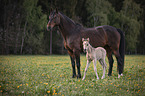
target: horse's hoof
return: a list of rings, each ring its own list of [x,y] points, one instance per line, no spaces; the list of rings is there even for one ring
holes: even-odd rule
[[[108,76],[112,76],[112,74],[108,74]]]
[[[78,78],[76,79],[81,78],[81,74],[80,73],[77,77]]]
[[[75,78],[76,76],[77,75],[73,75],[72,78]]]
[[[122,75],[123,77],[123,73],[119,74],[118,73],[118,77],[119,79]]]

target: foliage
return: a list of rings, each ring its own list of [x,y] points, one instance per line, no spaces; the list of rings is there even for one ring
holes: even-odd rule
[[[47,95],[45,96],[54,95],[65,96],[70,95],[74,96],[78,95],[80,96],[80,95],[84,96],[85,95],[89,96],[100,95],[106,96],[119,95],[127,95],[129,96],[134,95],[138,96],[137,95],[141,96],[145,95],[144,90],[145,83],[144,82],[145,76],[144,78],[145,66],[144,68],[145,60],[145,56],[137,55],[139,56],[132,55],[126,56],[124,73],[124,76],[119,79],[117,77],[118,73],[116,70],[116,59],[114,65],[112,77],[108,77],[106,71],[106,75],[105,79],[100,80],[102,79],[97,80],[93,69],[93,65],[92,62],[87,72],[85,80],[83,81],[80,79],[75,78],[71,78],[72,73],[72,69],[70,64],[70,60],[69,56],[62,56],[58,55],[46,56],[42,55],[34,56],[18,56],[10,55],[8,56],[0,56],[0,95],[4,96],[7,95],[12,95],[10,96],[19,95],[25,95],[29,96],[36,95]],[[85,56],[81,56],[81,69],[82,77],[86,64],[86,58]],[[100,64],[97,64],[97,69],[99,77],[101,77],[103,72],[102,68]],[[109,66],[107,61],[107,70]]]
[[[46,26],[48,22],[49,18],[48,18],[51,7],[55,9],[57,7],[59,11],[63,13],[70,18],[76,22],[80,23],[86,27],[94,27],[102,25],[110,25],[120,29],[125,32],[126,48],[126,53],[138,53],[145,54],[145,47],[143,43],[145,39],[144,33],[145,29],[145,11],[143,10],[145,7],[145,2],[142,0],[12,0],[0,0],[0,11],[1,15],[0,20],[0,54],[49,54],[50,44],[50,34],[51,33],[46,30]],[[52,46],[53,48],[52,53],[59,54],[64,54],[67,52],[64,50],[63,43],[62,45],[63,40],[59,34],[60,34],[57,30],[57,28],[53,30],[53,35]]]

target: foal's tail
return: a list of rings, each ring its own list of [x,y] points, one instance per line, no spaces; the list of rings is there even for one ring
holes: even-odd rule
[[[117,29],[117,30],[120,34],[121,38],[120,41],[119,52],[122,59],[122,74],[124,69],[124,64],[125,50],[125,37],[124,33],[121,29]]]

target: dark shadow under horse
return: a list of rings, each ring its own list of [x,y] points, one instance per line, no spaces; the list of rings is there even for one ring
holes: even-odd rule
[[[113,59],[112,54],[113,52],[117,60],[117,68],[119,71],[119,76],[122,75],[124,67],[125,46],[125,42],[124,33],[119,29],[117,29],[111,26],[106,25],[100,26],[93,28],[85,28],[81,25],[75,22],[63,14],[61,13],[57,11],[57,9],[53,11],[51,10],[49,17],[49,21],[47,25],[47,29],[50,31],[53,27],[58,26],[61,33],[63,37],[64,41],[64,45],[68,52],[70,56],[72,66],[73,70],[73,78],[76,77],[75,62],[77,66],[77,73],[78,71],[77,77],[80,78],[81,78],[80,65],[80,53],[81,53],[83,49],[82,44],[82,38],[90,38],[90,44],[94,47],[103,47],[105,48],[107,52],[107,56],[109,61],[109,67],[108,76],[111,76],[112,74],[112,69],[114,60]]]

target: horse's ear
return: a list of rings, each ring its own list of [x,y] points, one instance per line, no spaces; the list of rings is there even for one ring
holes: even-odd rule
[[[58,15],[58,9],[56,7],[56,12]]]
[[[89,38],[87,38],[87,41],[89,41]]]
[[[82,38],[82,41],[84,41],[84,38]]]

